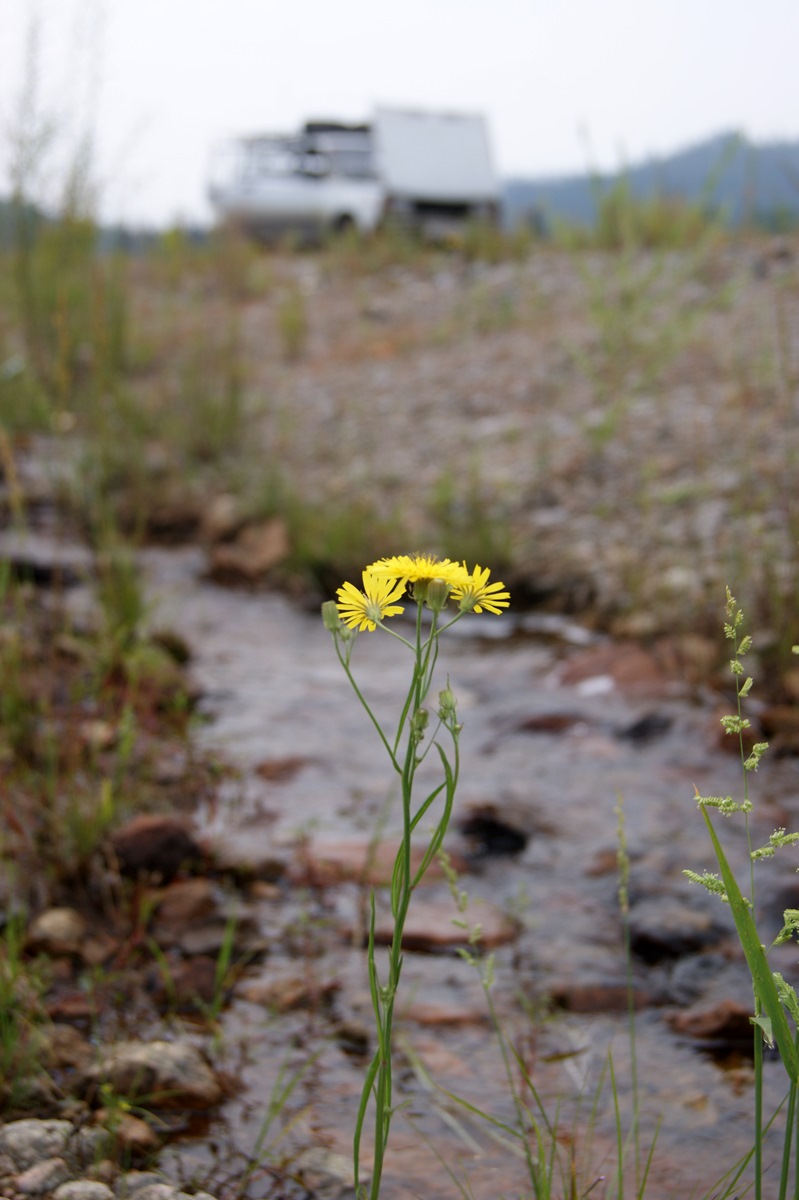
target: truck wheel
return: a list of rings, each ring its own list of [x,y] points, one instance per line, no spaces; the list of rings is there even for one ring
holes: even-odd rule
[[[332,229],[335,235],[340,236],[344,236],[349,234],[356,229],[356,224],[351,214],[341,214],[333,220]]]

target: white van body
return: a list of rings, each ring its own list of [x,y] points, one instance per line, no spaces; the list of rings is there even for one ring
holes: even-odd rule
[[[497,218],[499,189],[492,167],[487,131],[482,117],[379,108],[369,124],[357,125],[320,121],[307,123],[298,135],[265,135],[236,139],[219,148],[214,160],[209,195],[218,218],[232,223],[267,241],[288,234],[315,239],[332,231],[354,228],[363,233],[372,232],[387,216],[437,237],[468,217]]]
[[[373,124],[376,167],[386,193],[386,212],[432,237],[444,236],[469,219],[497,220],[499,213],[499,186],[493,168],[487,126],[482,116],[377,108]]]

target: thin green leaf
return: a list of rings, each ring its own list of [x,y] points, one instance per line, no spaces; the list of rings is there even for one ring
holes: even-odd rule
[[[741,892],[736,879],[725,855],[708,813],[701,808],[715,852],[739,938],[755,988],[766,1015],[770,1019],[773,1034],[784,1066],[793,1084],[799,1082],[799,1057],[778,992],[749,907]]]

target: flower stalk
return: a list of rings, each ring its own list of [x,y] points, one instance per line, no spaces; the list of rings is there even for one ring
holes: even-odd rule
[[[449,681],[439,691],[435,707],[429,704],[442,633],[470,612],[501,614],[511,600],[502,583],[488,583],[490,571],[476,566],[471,573],[464,565],[422,554],[382,559],[363,570],[362,590],[347,582],[338,589],[336,602],[323,605],[323,621],[332,635],[339,660],[358,699],[367,714],[401,782],[402,834],[392,873],[390,899],[392,929],[386,964],[380,969],[376,954],[376,899],[372,890],[367,948],[368,974],[377,1045],[366,1074],[356,1119],[353,1146],[355,1189],[359,1200],[378,1200],[394,1111],[392,1050],[395,1006],[403,967],[403,933],[413,893],[442,845],[450,820],[460,770],[458,706]],[[350,662],[357,632],[379,630],[397,638],[412,654],[411,676],[393,737],[384,730],[355,679]],[[432,747],[438,752],[440,779],[420,800],[416,795],[416,773]],[[371,1177],[368,1186],[361,1180],[360,1165],[363,1131],[370,1108],[373,1112],[374,1144]],[[386,624],[386,620],[404,613],[404,598],[416,604],[413,638],[407,638]],[[414,837],[421,838],[421,821],[436,814],[419,866],[413,869],[412,845]],[[424,609],[430,613],[429,629],[424,627]],[[449,604],[456,604],[454,615],[445,617]]]

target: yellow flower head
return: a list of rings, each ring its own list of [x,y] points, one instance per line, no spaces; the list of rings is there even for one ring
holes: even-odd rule
[[[458,603],[462,611],[480,613],[485,609],[489,612],[501,615],[502,608],[508,608],[510,601],[510,595],[502,582],[488,583],[490,568],[481,569],[477,564],[470,575],[464,563],[463,568],[465,582],[454,584],[452,594],[453,600]]]
[[[412,584],[428,584],[434,580],[439,580],[454,588],[457,584],[466,582],[469,577],[465,567],[448,559],[439,559],[434,555],[420,553],[394,556],[381,559],[367,568],[369,572],[382,578],[397,580]]]
[[[337,606],[343,623],[353,629],[374,631],[377,623],[385,617],[390,617],[404,612],[404,606],[394,603],[405,593],[405,583],[375,575],[369,567],[362,572],[363,592],[347,581],[337,591]]]

